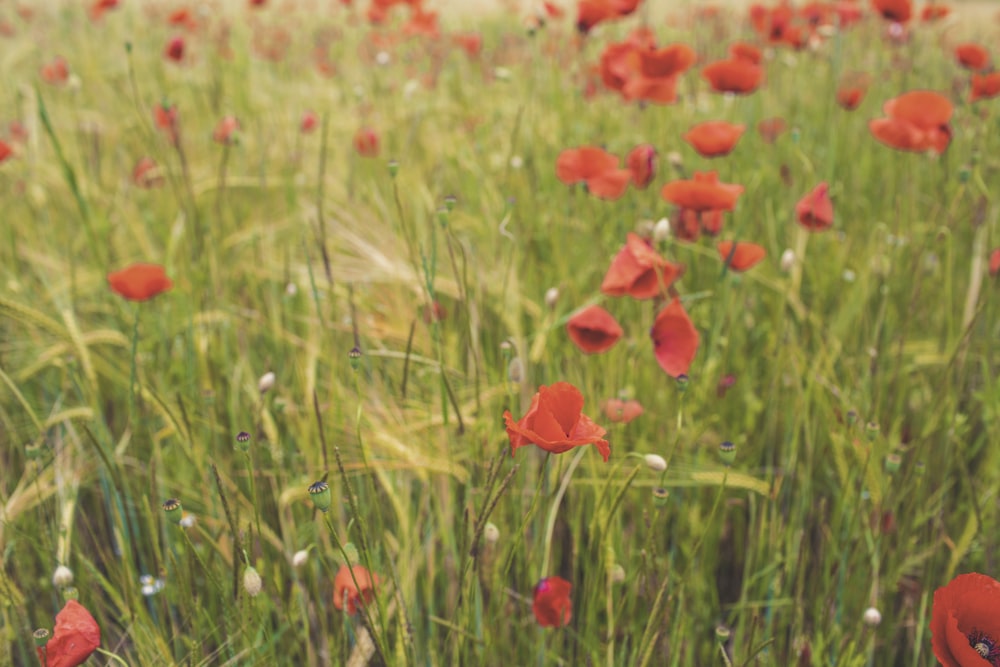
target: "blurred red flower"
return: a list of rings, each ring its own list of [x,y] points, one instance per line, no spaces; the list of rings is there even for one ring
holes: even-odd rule
[[[532,610],[540,627],[561,627],[569,624],[572,614],[572,603],[570,597],[572,584],[563,578],[556,576],[551,576],[541,580],[536,586],[534,590]]]
[[[319,119],[316,113],[308,109],[307,111],[303,112],[300,123],[300,131],[304,134],[308,134],[314,131],[318,124]]]
[[[379,154],[380,142],[379,137],[374,129],[367,127],[363,127],[356,132],[353,141],[354,148],[359,155],[363,157],[377,157]]]
[[[452,37],[453,42],[465,51],[469,58],[475,58],[479,56],[482,48],[482,36],[478,33],[466,33],[464,34],[457,34]]]
[[[598,24],[605,21],[626,16],[634,12],[641,0],[578,0],[576,27],[580,33],[585,34]]]
[[[14,155],[14,149],[6,142],[0,139],[0,163],[3,163]]]
[[[683,272],[683,266],[671,263],[661,257],[640,237],[634,233],[628,233],[625,245],[614,258],[601,284],[601,292],[611,296],[630,296],[637,299],[649,299],[664,293]]]
[[[606,400],[602,405],[606,417],[612,422],[626,424],[630,422],[643,414],[644,409],[638,401],[633,399],[627,400],[616,398]]]
[[[166,58],[175,62],[179,62],[183,60],[185,52],[185,39],[181,36],[175,36],[169,40],[164,50],[164,55]]]
[[[68,62],[62,56],[58,56],[41,67],[41,76],[45,82],[54,85],[61,85],[67,82],[69,75],[69,69]]]
[[[119,0],[95,0],[90,7],[90,17],[92,21],[97,21],[101,19],[106,12],[117,7],[119,3]]]
[[[176,144],[178,137],[178,110],[176,105],[167,106],[164,104],[159,104],[154,109],[154,119],[155,125],[166,133],[172,144]]]
[[[101,637],[100,628],[93,616],[76,600],[70,599],[56,616],[56,622],[52,636],[43,647],[37,647],[37,653],[42,665],[49,667],[77,667],[83,664],[100,645]]]
[[[676,296],[670,303],[659,312],[655,319],[651,332],[655,356],[660,367],[669,375],[676,378],[687,373],[697,351],[699,343],[699,335],[679,300]]]
[[[990,276],[995,277],[1000,273],[1000,248],[996,248],[991,253],[989,257],[989,272]]]
[[[883,106],[883,111],[887,117],[869,121],[869,128],[875,138],[882,143],[899,150],[923,152],[928,151],[943,153],[951,142],[952,132],[949,122],[953,112],[952,103],[942,94],[931,91],[918,90],[908,92],[887,101]]]
[[[988,69],[990,65],[990,55],[986,48],[976,43],[963,43],[955,47],[954,54],[957,61],[964,68],[975,71],[980,71]]]
[[[930,625],[933,653],[944,667],[974,667],[990,665],[1000,665],[1000,582],[986,575],[975,573],[959,574],[947,584],[934,592]]]
[[[807,194],[796,204],[795,212],[798,223],[810,231],[824,231],[832,226],[834,214],[832,202],[829,197],[827,182],[820,182],[811,192]]]
[[[167,276],[163,266],[156,264],[137,263],[129,266],[119,271],[108,274],[107,279],[111,290],[128,300],[137,301],[145,301],[153,298],[160,294],[170,290],[174,284]]]
[[[770,144],[774,142],[787,128],[786,123],[783,118],[779,117],[765,118],[758,122],[757,127],[758,132],[764,142]]]
[[[974,102],[978,100],[992,98],[1000,95],[1000,72],[993,72],[985,75],[975,74],[971,75],[971,89],[969,101]]]
[[[181,7],[171,12],[168,16],[168,24],[175,27],[179,27],[191,31],[196,30],[198,26],[197,22],[192,13],[187,7]]]
[[[241,129],[239,121],[235,116],[229,115],[220,120],[213,132],[213,140],[218,143],[227,144],[231,143],[234,139],[234,135]]]
[[[582,413],[584,398],[577,388],[567,382],[558,382],[548,386],[541,386],[532,399],[531,405],[521,420],[515,422],[509,410],[503,413],[507,433],[510,441],[512,457],[517,448],[533,444],[546,451],[555,454],[563,453],[576,447],[594,444],[605,462],[610,457],[610,447],[608,441],[602,438],[607,431]]]
[[[377,575],[373,576],[368,569],[359,564],[352,567],[342,564],[335,576],[333,598],[334,607],[340,611],[346,610],[347,614],[352,615],[356,613],[358,607],[370,603],[375,597],[374,587],[380,582]]]
[[[893,22],[904,23],[908,22],[912,16],[912,4],[911,0],[872,0],[872,5],[875,10],[880,13],[882,17]]]
[[[680,207],[697,211],[720,210],[733,210],[740,195],[744,190],[743,185],[719,183],[717,171],[695,172],[692,180],[677,180],[666,184],[660,192],[663,199]]]
[[[568,321],[566,327],[570,338],[584,353],[591,354],[601,353],[611,349],[624,333],[621,327],[612,315],[603,308],[597,305],[591,305],[574,314]]]
[[[623,195],[633,175],[628,169],[620,169],[618,157],[599,148],[586,146],[580,148],[563,150],[557,158],[556,167],[557,177],[564,183],[571,185],[581,182],[585,183],[589,192],[603,199],[617,199]]]
[[[763,56],[761,50],[755,45],[745,42],[736,42],[729,46],[729,53],[732,59],[740,60],[744,60],[753,64],[758,65],[762,62]]]
[[[863,72],[853,72],[844,76],[839,83],[836,93],[836,100],[839,106],[849,111],[857,108],[863,100],[871,83],[871,76]]]
[[[632,183],[636,188],[645,189],[651,182],[655,176],[656,170],[656,160],[657,154],[655,148],[649,144],[641,144],[632,149],[626,157],[626,165],[631,174],[631,179]]]
[[[921,12],[921,20],[926,22],[931,21],[936,21],[944,18],[948,16],[950,12],[950,8],[946,5],[938,3],[932,4],[925,4]]]
[[[542,3],[545,14],[550,18],[554,20],[562,18],[564,16],[565,12],[560,6],[552,2],[545,1]]]
[[[763,79],[764,71],[762,67],[744,59],[730,59],[717,61],[707,65],[701,70],[702,77],[708,81],[712,89],[718,92],[729,92],[737,94],[750,94],[758,88]]]
[[[746,126],[733,124],[723,121],[707,121],[695,125],[688,132],[683,135],[683,139],[693,146],[700,155],[707,158],[725,156],[731,152],[743,134]]]
[[[616,91],[629,101],[640,100],[662,104],[669,104],[676,101],[676,87],[679,77],[695,63],[696,53],[685,44],[674,44],[656,49],[652,35],[644,31],[634,31],[625,42],[609,44],[602,53],[599,70],[605,86]]]
[[[132,180],[135,185],[139,187],[148,189],[162,185],[164,179],[156,162],[150,157],[146,156],[141,158],[136,164],[132,173]]]
[[[766,250],[758,244],[747,242],[740,242],[724,241],[717,244],[717,249],[723,261],[731,269],[738,272],[746,271],[762,261],[766,255]]]

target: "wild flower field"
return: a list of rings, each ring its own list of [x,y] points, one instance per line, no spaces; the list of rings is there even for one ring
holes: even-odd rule
[[[0,593],[5,665],[591,665],[1000,666],[1000,586],[998,574],[1000,259],[1000,25],[989,9],[894,0],[736,6],[625,0],[556,0],[481,14],[428,0],[89,1],[43,3],[0,1],[0,232]]]

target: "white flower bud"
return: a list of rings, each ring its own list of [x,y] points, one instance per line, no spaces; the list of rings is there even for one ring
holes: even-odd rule
[[[247,566],[244,572],[243,579],[243,586],[248,595],[255,597],[262,591],[262,578],[254,567],[250,566]]]
[[[653,231],[653,238],[656,243],[662,243],[670,239],[671,235],[671,228],[669,219],[667,217],[663,217],[654,224]]]
[[[646,454],[644,458],[646,465],[652,470],[658,472],[664,471],[667,467],[667,462],[662,456],[654,454]]]
[[[299,550],[293,555],[292,562],[293,567],[298,568],[305,564],[308,558],[308,550]]]
[[[258,382],[258,389],[260,394],[264,394],[271,390],[275,383],[276,377],[273,372],[268,372],[261,376]]]
[[[551,287],[546,291],[544,299],[546,306],[552,309],[556,306],[559,296],[559,289],[556,287]]]
[[[782,271],[789,272],[795,264],[796,258],[794,251],[791,249],[786,249],[782,254],[780,260],[780,266]]]
[[[882,619],[882,615],[878,609],[874,607],[868,607],[863,614],[863,620],[865,624],[871,627],[874,627],[880,624]]]
[[[55,570],[52,578],[53,584],[56,588],[64,588],[71,585],[75,579],[72,572],[66,565],[59,565]]]
[[[484,529],[483,535],[487,543],[494,544],[500,539],[500,533],[498,528],[493,522],[487,522],[487,523]]]

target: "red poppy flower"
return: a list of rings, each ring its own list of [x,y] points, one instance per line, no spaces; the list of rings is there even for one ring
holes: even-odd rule
[[[758,88],[763,78],[764,71],[762,67],[744,59],[728,59],[714,62],[704,67],[701,72],[702,76],[709,82],[712,89],[718,92],[729,92],[737,94],[750,94]]]
[[[683,267],[672,263],[662,258],[640,237],[634,233],[628,233],[626,244],[615,257],[602,282],[601,291],[610,296],[630,296],[637,299],[648,299],[664,293],[683,272]]]
[[[572,341],[584,352],[588,354],[602,353],[610,349],[620,338],[624,332],[613,316],[601,306],[591,305],[573,315],[567,322],[567,331]]]
[[[963,67],[975,71],[981,71],[989,68],[990,62],[990,55],[986,48],[978,44],[972,43],[964,43],[955,47],[954,53],[957,61]]]
[[[989,275],[993,277],[997,276],[1000,271],[1000,247],[992,251],[989,257]]]
[[[626,157],[626,165],[631,174],[632,183],[636,188],[645,189],[649,185],[655,176],[656,170],[656,150],[651,144],[641,144],[632,149]]]
[[[584,398],[577,388],[567,382],[558,382],[548,386],[541,386],[532,399],[531,405],[520,421],[515,422],[509,410],[505,411],[503,415],[513,455],[517,448],[533,444],[546,451],[555,454],[563,453],[576,447],[594,444],[606,463],[610,455],[610,447],[608,441],[602,438],[607,431],[582,413]]]
[[[155,125],[166,133],[171,143],[176,145],[178,138],[178,131],[177,127],[178,121],[178,111],[176,105],[171,106],[157,105],[154,109],[154,119]]]
[[[741,272],[748,270],[764,259],[766,255],[766,250],[758,244],[747,242],[740,242],[724,241],[717,244],[718,251],[723,261],[734,271]]]
[[[758,132],[765,143],[771,144],[786,130],[787,126],[783,118],[779,117],[765,118],[758,122],[757,127]]]
[[[141,158],[136,164],[132,173],[132,181],[136,186],[148,189],[162,185],[164,180],[157,164],[151,157],[146,156]]]
[[[164,55],[166,58],[175,62],[179,62],[183,60],[185,52],[185,39],[181,36],[175,36],[169,40],[164,50]]]
[[[435,39],[440,36],[440,32],[438,22],[438,13],[435,11],[430,11],[423,8],[419,5],[411,5],[412,10],[409,21],[403,26],[403,33],[407,35],[416,36],[423,36]]]
[[[92,21],[97,21],[101,19],[106,12],[117,7],[119,0],[95,0],[91,6],[90,11],[90,17]]]
[[[651,332],[655,355],[658,363],[665,372],[675,378],[687,373],[697,351],[699,343],[699,335],[678,298],[674,298],[669,304],[660,311],[655,320]]]
[[[599,148],[586,146],[575,149],[567,149],[561,152],[557,159],[556,166],[557,177],[564,183],[571,185],[583,181],[590,192],[596,196],[607,199],[616,199],[624,193],[632,176],[629,170],[619,168],[619,158]]]
[[[934,4],[925,4],[921,13],[921,20],[926,22],[939,20],[948,16],[951,10],[948,6],[936,3]]]
[[[562,18],[565,12],[560,6],[552,2],[546,1],[542,3],[545,13],[549,18],[554,20]]]
[[[636,399],[626,400],[616,398],[606,400],[602,406],[606,417],[612,422],[626,424],[630,422],[643,414],[644,410],[641,404]]]
[[[540,627],[561,627],[569,624],[572,614],[572,603],[570,597],[572,584],[563,578],[556,576],[552,576],[543,579],[537,584],[534,590],[532,610]]]
[[[223,118],[216,127],[213,132],[213,140],[218,143],[227,144],[232,142],[234,138],[234,134],[240,130],[240,123],[235,117],[230,115]]]
[[[974,667],[990,665],[1000,665],[1000,583],[989,576],[977,573],[959,574],[945,586],[938,589],[934,592],[930,625],[933,653],[944,667]]]
[[[346,565],[342,565],[335,576],[334,583],[333,603],[335,608],[340,611],[346,610],[347,614],[352,615],[356,613],[358,607],[368,604],[374,599],[375,593],[374,588],[379,582],[378,576],[373,576],[368,569],[360,565],[355,565],[350,568]]]
[[[634,30],[626,42],[609,44],[602,53],[599,69],[603,81],[607,87],[618,92],[628,101],[640,100],[662,104],[669,104],[676,101],[676,87],[679,76],[692,66],[696,59],[694,50],[683,44],[673,44],[657,50],[651,40],[653,36]]]
[[[187,7],[181,7],[170,13],[168,17],[168,24],[175,27],[179,27],[191,31],[196,30],[198,26],[197,22],[192,13]]]
[[[43,80],[52,85],[61,85],[67,82],[69,75],[69,67],[67,62],[62,56],[58,56],[41,67],[41,75]]]
[[[110,287],[113,291],[126,299],[134,301],[146,301],[172,288],[173,282],[168,278],[162,265],[138,263],[129,266],[119,271],[108,274],[107,279]]]
[[[953,111],[952,103],[943,95],[936,92],[919,90],[909,92],[888,101],[883,105],[883,111],[887,117],[869,121],[869,128],[875,138],[882,143],[900,150],[921,152],[928,151],[943,153],[950,143],[952,132],[949,122]]]
[[[763,56],[761,50],[755,45],[744,42],[736,42],[729,47],[729,53],[732,59],[745,60],[753,64],[758,65],[762,62]]]
[[[300,131],[304,134],[308,134],[314,131],[318,124],[319,119],[315,112],[308,110],[303,112],[300,124]]]
[[[717,172],[695,172],[692,180],[676,180],[665,185],[660,192],[663,199],[680,207],[697,211],[718,210],[734,210],[739,195],[744,191],[743,185],[719,183]]]
[[[579,32],[585,34],[596,25],[604,21],[625,16],[633,12],[637,6],[640,0],[579,0],[576,26]]]
[[[482,36],[478,33],[455,34],[452,38],[455,44],[456,44],[465,51],[469,58],[475,58],[479,56],[482,48]]]
[[[353,143],[356,152],[363,157],[377,157],[379,154],[379,136],[372,128],[365,127],[359,129],[354,136]]]
[[[707,158],[725,156],[731,152],[745,131],[745,125],[737,125],[722,121],[710,121],[700,123],[692,127],[688,132],[683,135],[683,139],[693,146],[700,155]]]
[[[834,214],[832,202],[828,194],[828,186],[827,182],[821,182],[809,193],[802,198],[796,205],[795,210],[797,221],[809,231],[823,231],[832,226]]]
[[[904,23],[910,20],[912,13],[912,4],[911,0],[872,0],[872,5],[875,10],[880,13],[882,17],[893,22]]]
[[[1000,95],[1000,72],[994,72],[992,73],[983,75],[975,74],[971,75],[971,91],[969,101],[974,102],[981,99],[988,99]]]
[[[0,139],[0,163],[3,163],[14,155],[14,149],[6,142]]]
[[[44,646],[36,649],[42,665],[49,667],[77,667],[85,662],[90,655],[100,646],[101,637],[99,626],[91,614],[76,600],[70,599],[56,616],[56,622],[52,636]]]

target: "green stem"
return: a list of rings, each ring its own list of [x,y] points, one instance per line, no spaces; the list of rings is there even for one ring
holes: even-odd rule
[[[129,404],[129,426],[132,427],[135,423],[135,398],[137,379],[137,352],[139,325],[139,321],[141,310],[140,306],[136,304],[135,309],[130,362]]]

